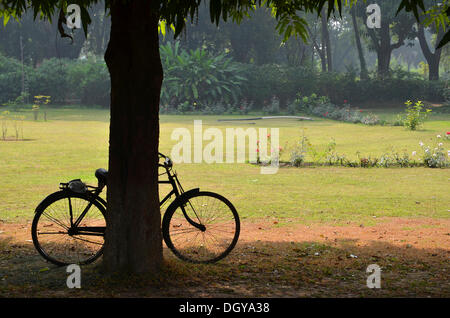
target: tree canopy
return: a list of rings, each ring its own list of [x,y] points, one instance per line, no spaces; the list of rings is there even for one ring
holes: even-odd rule
[[[327,7],[327,15],[336,14],[341,15],[343,5],[354,5],[358,0],[233,0],[209,0],[209,10],[211,22],[218,25],[221,20],[226,21],[230,19],[239,23],[257,7],[269,7],[277,21],[277,29],[286,39],[292,36],[299,36],[306,40],[307,32],[306,28],[307,22],[304,18],[298,15],[299,12],[307,13],[315,12],[319,15],[323,8]],[[59,12],[66,13],[68,4],[76,4],[80,6],[83,29],[86,33],[91,20],[87,8],[102,1],[96,0],[1,0],[0,5],[0,17],[4,17],[5,25],[11,17],[18,19],[28,10],[32,10],[35,20],[37,17],[50,20]],[[199,7],[208,1],[196,0],[160,0],[154,2],[155,9],[159,12],[160,19],[163,25],[172,25],[176,37],[182,32],[188,19],[194,22],[198,15]],[[439,27],[446,28],[450,11],[449,4],[450,0],[444,0],[427,10],[425,9],[424,0],[400,0],[397,13],[403,10],[413,13],[418,21],[421,14],[427,16],[423,23],[427,25],[434,23]],[[450,39],[448,31],[439,45],[445,45]],[[109,10],[114,0],[105,0],[105,11]],[[63,14],[59,14],[59,24],[65,23]]]

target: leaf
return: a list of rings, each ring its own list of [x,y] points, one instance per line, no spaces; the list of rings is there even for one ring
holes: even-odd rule
[[[5,14],[3,15],[4,21],[4,26],[6,26],[10,18],[10,15],[9,14]]]
[[[164,20],[160,20],[158,25],[159,31],[163,36],[164,38],[166,34],[166,22]]]
[[[195,99],[198,99],[198,91],[195,85],[193,84],[191,85],[193,93]]]

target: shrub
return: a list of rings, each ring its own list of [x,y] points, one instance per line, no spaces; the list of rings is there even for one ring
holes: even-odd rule
[[[242,90],[243,96],[249,100],[253,101],[257,106],[260,105],[268,104],[275,95],[280,100],[280,108],[289,103],[288,100],[293,100],[299,91],[306,95],[313,93],[315,89],[315,72],[309,68],[303,67],[290,67],[282,65],[273,64],[259,65],[250,64],[248,65],[242,64],[243,74],[248,79],[244,84]]]
[[[265,114],[272,115],[276,115],[280,113],[280,103],[279,99],[275,96],[273,96],[270,102],[270,104],[266,104],[268,105],[264,106],[263,111]]]
[[[391,77],[382,80],[375,77],[367,80],[360,80],[356,78],[355,72],[351,70],[346,73],[317,73],[313,69],[304,67],[291,67],[272,64],[267,65],[243,65],[244,73],[248,80],[242,88],[243,96],[254,101],[256,105],[263,105],[264,101],[268,102],[274,95],[279,98],[281,107],[286,106],[289,113],[294,113],[295,109],[288,101],[294,100],[298,92],[303,96],[309,96],[313,93],[323,96],[327,96],[332,103],[339,104],[344,100],[349,100],[353,103],[371,101],[403,101],[409,98],[440,102],[444,101],[445,81],[428,81],[404,71],[394,71]]]
[[[448,156],[450,156],[450,151],[444,149],[442,141],[442,136],[438,135],[434,146],[428,146],[421,142],[418,144],[422,147],[423,155],[423,161],[428,167],[433,168],[441,168],[446,167],[450,165],[447,159]]]
[[[291,150],[290,165],[297,167],[301,166],[305,163],[305,159],[308,154],[312,157],[311,165],[322,165],[369,168],[374,167],[381,168],[400,167],[404,168],[421,166],[433,168],[445,168],[450,167],[449,156],[450,158],[450,150],[445,150],[442,136],[438,135],[434,145],[428,146],[421,142],[419,144],[422,148],[423,153],[420,157],[415,150],[411,156],[406,153],[401,154],[392,149],[392,152],[386,153],[380,156],[364,156],[358,151],[356,160],[348,160],[345,154],[338,154],[336,151],[336,143],[333,138],[323,151],[318,151],[309,141],[304,133],[302,137],[295,147]],[[413,159],[417,156],[417,160]]]
[[[304,97],[298,96],[295,103],[298,104],[297,108],[307,113],[317,116],[346,122],[357,123],[362,123],[368,125],[380,124],[379,118],[373,114],[363,114],[362,110],[353,109],[346,99],[344,105],[341,107],[335,105],[329,101],[328,97],[322,96],[318,96],[313,93],[310,97]]]
[[[242,85],[247,79],[241,75],[242,70],[239,64],[234,62],[224,54],[214,55],[209,54],[206,50],[200,49],[188,51],[179,49],[179,43],[177,42],[173,45],[169,43],[161,46],[161,58],[165,74],[165,78],[163,84],[161,94],[161,104],[176,104],[182,102],[187,101],[191,104],[198,102],[204,104],[212,104],[216,102],[235,103],[240,99]]]
[[[102,60],[98,61],[94,59],[88,59],[90,60],[77,61],[69,65],[67,73],[68,78],[68,82],[71,88],[70,98],[76,98],[80,99],[81,104],[89,106],[99,105],[103,107],[109,107],[110,103],[110,78],[106,65]]]
[[[44,95],[52,96],[52,104],[59,104],[65,103],[69,99],[78,99],[82,104],[89,105],[101,105],[105,107],[109,106],[110,92],[110,80],[107,68],[103,60],[99,61],[92,59],[81,61],[75,60],[51,58],[43,61],[38,67],[34,68],[24,65],[25,77],[25,83],[29,96]],[[21,95],[22,67],[19,61],[9,58],[4,57],[0,55],[0,103],[11,102],[24,102],[17,100]]]
[[[183,114],[192,110],[192,107],[188,101],[187,101],[180,103],[177,108],[177,112]]]
[[[250,110],[252,110],[253,106],[253,101],[249,103],[246,99],[243,99],[241,102],[239,107],[238,108],[238,113],[242,115],[247,115]]]
[[[14,59],[5,57],[0,54],[0,104],[3,104],[9,101],[15,100],[21,93],[22,68],[20,62]],[[25,72],[27,73],[29,72],[29,68],[27,66]]]
[[[301,139],[294,147],[291,151],[290,158],[290,163],[292,166],[299,167],[304,163],[306,155],[307,155],[308,149],[311,144],[303,132],[303,135]]]
[[[413,103],[409,100],[405,103],[406,107],[406,115],[404,121],[404,125],[410,129],[412,130],[416,130],[426,119],[431,111],[431,109],[422,110],[424,109],[423,104],[421,101],[417,101],[413,106]]]
[[[68,95],[73,89],[69,84],[68,79],[68,64],[72,63],[72,61],[65,59],[60,59],[53,58],[42,61],[44,62],[32,72],[29,77],[29,87],[31,96],[44,95],[52,96],[52,103],[63,103]]]

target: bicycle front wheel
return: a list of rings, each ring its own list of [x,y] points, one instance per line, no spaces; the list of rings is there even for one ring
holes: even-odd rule
[[[91,197],[87,194],[81,194],[64,191],[60,191],[51,195],[38,206],[32,225],[32,237],[34,245],[38,252],[47,260],[55,265],[62,266],[73,264],[85,265],[94,261],[103,253],[104,236],[104,232],[106,228],[106,223],[105,216],[106,210],[103,205]],[[84,214],[78,225],[73,224]]]
[[[240,231],[240,222],[238,214],[234,206],[225,198],[218,194],[210,192],[196,192],[189,195],[177,204],[176,206],[170,207],[164,216],[162,227],[164,241],[176,256],[183,260],[194,263],[212,263],[222,259],[230,253],[237,243]]]

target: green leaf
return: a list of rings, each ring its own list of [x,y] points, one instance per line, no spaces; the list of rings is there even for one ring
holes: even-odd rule
[[[192,87],[193,94],[195,99],[198,99],[198,91],[195,85],[193,83],[191,87]]]

